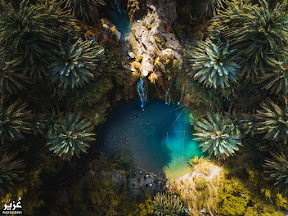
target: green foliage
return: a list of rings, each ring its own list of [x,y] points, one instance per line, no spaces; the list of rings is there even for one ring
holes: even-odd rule
[[[152,197],[147,193],[145,193],[145,201],[138,204],[137,205],[138,209],[136,210],[137,214],[137,215],[142,216],[153,215],[154,211],[154,206],[152,201]]]
[[[204,160],[204,158],[202,155],[200,158],[197,156],[196,156],[192,158],[187,162],[193,167],[199,163]]]
[[[276,206],[282,209],[288,209],[288,198],[284,196],[282,196],[282,194],[277,193],[276,195],[275,202]]]
[[[195,184],[196,191],[197,190],[204,190],[208,187],[208,183],[207,182],[206,177],[202,176],[200,176],[194,180]]]
[[[229,119],[222,116],[218,113],[214,114],[207,114],[207,120],[203,118],[196,122],[195,129],[195,134],[196,140],[200,141],[200,145],[203,152],[207,152],[210,156],[213,155],[217,158],[226,157],[233,155],[240,148],[237,146],[241,145],[240,134],[236,133],[231,124],[229,124]]]
[[[135,202],[128,202],[127,197],[127,193],[116,192],[114,186],[111,181],[100,176],[93,176],[88,179],[87,184],[83,185],[75,185],[69,188],[68,192],[69,194],[69,202],[62,204],[58,202],[52,207],[50,216],[71,215],[83,215],[87,216],[104,215],[114,216],[123,215],[140,215],[135,212],[137,208]]]
[[[192,71],[191,75],[197,80],[202,83],[203,82],[206,86],[215,88],[220,87],[222,88],[229,87],[231,82],[236,82],[237,74],[237,70],[239,67],[237,63],[237,59],[234,54],[237,50],[229,50],[228,44],[224,45],[223,44],[217,45],[209,40],[205,41],[199,41],[195,50],[190,53],[191,57],[190,61],[191,63]]]
[[[259,120],[257,127],[258,131],[265,134],[264,138],[271,140],[279,141],[280,140],[285,142],[283,143],[287,143],[288,139],[288,113],[287,104],[286,106],[282,108],[269,99],[267,103],[262,103],[262,110],[259,110],[258,113],[257,117]]]
[[[2,144],[6,141],[12,141],[25,138],[24,137],[23,133],[27,133],[31,132],[31,125],[30,121],[32,117],[29,110],[25,109],[28,107],[27,106],[26,104],[19,101],[17,101],[9,106],[8,106],[2,103],[0,105],[0,141]]]
[[[24,165],[23,161],[19,159],[15,160],[15,154],[10,154],[8,155],[6,154],[1,158],[0,163],[0,193],[2,193],[3,194],[5,190],[9,189],[10,187],[14,185],[15,182],[20,180],[22,179],[21,176],[24,171]]]
[[[262,86],[245,79],[239,79],[237,83],[235,83],[228,89],[222,89],[221,92],[223,103],[222,101],[223,104],[221,108],[227,110],[230,114],[233,110],[239,118],[240,115],[241,117],[240,113],[255,113],[258,108],[259,110],[260,103],[262,103],[266,96],[266,92],[262,90]],[[228,103],[232,108],[229,112],[229,108],[227,107]],[[226,103],[226,108],[225,106]]]
[[[51,56],[51,48],[58,46],[58,42],[61,38],[63,39],[64,34],[68,31],[71,17],[60,8],[59,4],[53,1],[49,3],[34,5],[25,0],[20,3],[19,7],[15,8],[10,4],[3,1],[0,2],[1,13],[0,14],[0,54],[5,58],[7,65],[11,66],[13,71],[23,71],[35,77],[46,75],[47,67],[47,57]]]
[[[111,106],[111,98],[107,97],[113,89],[114,86],[111,79],[100,77],[99,78],[88,83],[80,89],[73,89],[71,92],[70,90],[66,101],[67,107],[71,107],[71,111],[75,110],[83,112],[96,126],[104,121],[107,113],[107,111]]]
[[[205,114],[207,112],[211,111],[212,109],[221,110],[223,106],[223,99],[218,89],[213,89],[215,88],[209,89],[205,87],[205,86],[198,82],[193,79],[191,79],[187,80],[187,78],[182,78],[184,79],[188,81],[187,83],[185,99],[189,105],[189,107],[195,114],[195,110],[200,112],[200,116]]]
[[[117,162],[117,164],[116,168],[123,170],[127,170],[128,169],[130,164],[130,160],[128,152],[121,152],[118,156],[119,158]]]
[[[154,199],[153,203],[155,212],[154,213],[155,215],[166,216],[176,216],[183,215],[184,213],[184,205],[181,200],[178,196],[176,198],[172,195],[161,193],[162,194],[157,194],[154,198]]]
[[[214,20],[212,27],[213,30],[221,34],[228,40],[233,48],[238,50],[238,54],[242,56],[241,65],[242,74],[249,78],[255,79],[260,74],[257,72],[264,73],[267,69],[277,67],[279,64],[287,54],[287,49],[286,49],[288,34],[288,14],[286,9],[287,1],[277,4],[274,8],[270,9],[268,3],[264,0],[260,0],[259,5],[251,5],[253,4],[234,0],[235,1],[227,2],[227,8],[219,13]]]
[[[22,89],[24,89],[24,85],[27,81],[27,79],[23,74],[15,72],[10,70],[6,64],[5,65],[4,60],[0,60],[0,95],[5,93],[9,93],[12,94],[17,92]]]
[[[231,195],[244,197],[248,204],[245,211],[245,216],[256,215],[282,215],[281,210],[287,209],[288,205],[288,197],[281,194],[275,190],[275,187],[265,180],[265,176],[263,172],[260,167],[254,168],[247,168],[251,166],[251,162],[248,158],[243,155],[233,158],[229,161],[230,165],[226,164],[229,168],[229,171],[225,170],[226,173],[223,188],[229,188],[225,185],[230,185],[234,184],[239,185],[238,190],[235,186],[232,191],[227,189]],[[227,192],[224,191],[220,191],[217,197],[221,196]],[[255,157],[255,155],[251,155],[250,157]],[[221,205],[218,205],[218,208],[221,208]],[[252,212],[255,214],[248,214]],[[241,164],[241,166],[238,165]]]
[[[223,183],[223,186],[219,189],[218,196],[218,208],[217,213],[220,215],[243,215],[245,212],[246,207],[248,203],[247,202],[245,198],[245,196],[241,196],[241,194],[243,194],[245,190],[242,184],[235,179],[230,179],[232,180],[225,179]]]
[[[241,120],[242,129],[243,129],[245,134],[251,134],[252,136],[256,134],[257,130],[257,119],[256,115],[255,115],[248,113],[243,113],[240,122]]]
[[[64,0],[65,4],[66,2],[66,7],[72,11],[73,16],[74,16],[78,19],[84,21],[84,22],[93,24],[98,22],[98,14],[99,16],[98,10],[98,6],[101,5],[106,5],[105,1],[103,0],[84,0],[86,1],[80,0]]]
[[[58,82],[58,86],[66,88],[69,87],[73,88],[75,87],[82,87],[85,83],[99,75],[97,68],[102,60],[101,58],[105,50],[92,41],[82,41],[80,38],[77,42],[70,46],[60,46],[60,50],[58,51],[55,50],[55,56],[50,66],[52,75],[52,82]]]
[[[261,79],[261,83],[262,81],[264,84],[263,89],[269,90],[273,93],[277,93],[275,94],[281,93],[285,93],[287,96],[288,92],[288,66],[283,64],[280,64],[278,68],[271,72],[266,73]]]
[[[50,145],[49,149],[54,154],[63,158],[70,160],[75,153],[79,157],[79,152],[86,152],[86,148],[89,147],[89,142],[95,140],[94,135],[92,132],[94,128],[93,124],[87,119],[83,118],[78,114],[69,113],[66,117],[62,119],[62,118],[55,122],[48,134],[48,138],[47,145]]]
[[[120,203],[120,197],[118,197],[115,193],[109,180],[102,180],[102,182],[96,181],[94,179],[94,183],[100,183],[102,186],[102,190],[99,186],[101,185],[94,185],[90,183],[88,186],[88,191],[92,191],[89,194],[89,198],[91,201],[91,205],[99,207],[95,209],[97,213],[97,215],[102,215],[106,214],[111,215],[117,215],[117,211],[116,209]]]
[[[200,14],[201,17],[205,18],[209,18],[215,16],[217,13],[217,9],[223,7],[223,0],[209,0],[207,1],[201,2],[201,10],[199,10]]]
[[[23,210],[25,210],[25,215],[35,215],[38,209],[39,208],[44,205],[43,197],[41,196],[41,192],[40,187],[42,184],[40,177],[41,169],[37,168],[27,172],[23,173],[23,179],[26,179],[13,186],[13,192],[11,191],[3,196],[1,200],[0,199],[0,204],[3,204],[7,202],[7,200],[11,200],[10,201],[14,200],[16,201],[20,197],[25,204],[25,208],[23,204]]]
[[[267,159],[265,162],[264,166],[267,170],[266,171],[269,175],[269,180],[273,180],[275,183],[274,185],[276,186],[278,190],[285,193],[286,195],[288,192],[288,161],[286,157],[282,154],[283,155],[277,154],[272,154],[273,158],[274,159]]]

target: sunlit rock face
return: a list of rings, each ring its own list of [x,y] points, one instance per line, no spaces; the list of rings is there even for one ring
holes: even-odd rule
[[[176,6],[176,0],[163,0],[159,1],[151,0],[147,0],[148,14],[140,20],[137,20],[132,26],[130,40],[134,52],[137,57],[139,65],[137,69],[142,76],[147,77],[153,82],[162,77],[163,73],[170,73],[172,68],[176,70],[180,68],[182,63],[182,48],[173,31],[170,25],[177,19]],[[134,66],[135,62],[130,65]]]

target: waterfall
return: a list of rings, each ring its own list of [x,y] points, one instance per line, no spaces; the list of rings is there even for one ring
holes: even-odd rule
[[[144,85],[144,81],[142,77],[141,77],[138,83],[137,84],[137,90],[140,97],[141,103],[141,108],[143,108],[147,100],[147,93],[146,89]]]
[[[171,80],[170,85],[167,91],[166,90],[165,104],[170,104],[168,101],[168,96],[173,80],[172,82]]]
[[[184,90],[184,86],[183,86],[180,99],[179,100],[177,104],[180,105],[181,102],[183,98]]]
[[[121,10],[118,4],[118,0],[115,0],[115,3],[117,7],[118,12],[121,14],[122,14]]]

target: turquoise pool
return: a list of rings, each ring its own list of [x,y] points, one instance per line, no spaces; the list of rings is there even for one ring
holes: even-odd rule
[[[187,114],[184,107],[173,104],[167,106],[164,101],[156,100],[151,101],[144,106],[144,111],[140,108],[140,104],[139,100],[121,101],[115,110],[112,115],[100,128],[97,139],[97,152],[117,154],[123,152],[127,153],[131,159],[132,165],[157,174],[164,174],[168,170],[173,172],[185,168],[189,167],[188,160],[195,156],[201,156],[202,154],[197,142],[193,139],[192,132],[192,128],[187,119]]]

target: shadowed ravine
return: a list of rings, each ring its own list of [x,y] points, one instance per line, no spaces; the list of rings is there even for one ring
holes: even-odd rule
[[[166,105],[165,102],[156,100],[148,102],[143,111],[140,107],[139,100],[131,100],[127,102],[122,101],[113,113],[111,117],[103,124],[99,131],[97,141],[97,152],[111,153],[116,154],[122,152],[126,152],[130,155],[131,161],[133,166],[139,167],[157,174],[164,174],[164,170],[177,171],[188,166],[188,161],[191,157],[202,155],[197,143],[192,138],[192,127],[185,120],[185,111],[183,106],[171,105]]]

